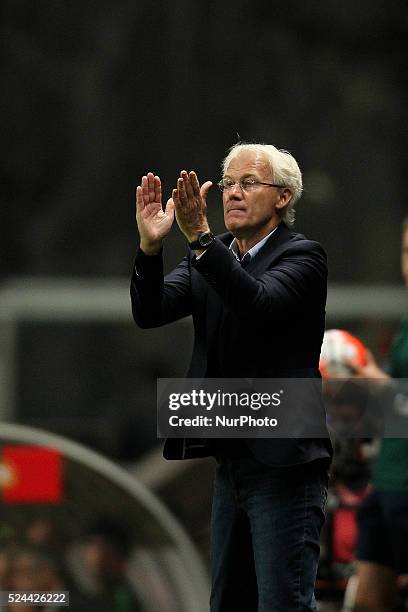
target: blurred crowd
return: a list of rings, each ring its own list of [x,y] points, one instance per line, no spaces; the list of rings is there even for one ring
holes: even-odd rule
[[[69,541],[65,539],[62,528],[49,518],[40,513],[28,523],[22,532],[17,532],[12,525],[3,523],[0,542],[0,590],[9,591],[52,591],[56,592],[69,591],[69,609],[75,612],[82,612],[86,610],[98,612],[139,612],[142,608],[128,574],[129,547],[127,534],[119,525],[109,520],[101,520],[85,532],[80,538]],[[17,611],[41,610],[49,612],[58,608],[48,604],[41,608],[28,604],[14,605],[10,609]]]

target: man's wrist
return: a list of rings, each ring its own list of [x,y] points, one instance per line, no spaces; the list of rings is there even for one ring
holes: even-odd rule
[[[143,239],[140,243],[140,249],[143,253],[144,255],[149,256],[154,256],[159,254],[162,249],[162,242],[154,243],[150,243],[144,242]]]
[[[197,240],[199,236],[203,234],[211,231],[207,223],[205,225],[199,228],[189,229],[188,231],[184,231],[182,230],[188,242],[189,243],[194,241]]]
[[[210,246],[214,242],[215,238],[209,229],[208,230],[195,234],[192,240],[189,240],[189,247],[197,252],[202,252]]]

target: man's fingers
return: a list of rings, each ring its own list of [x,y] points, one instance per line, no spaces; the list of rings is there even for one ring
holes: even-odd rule
[[[197,197],[201,196],[200,191],[200,187],[198,179],[196,174],[195,171],[190,171],[189,176],[190,182],[194,196]]]
[[[141,212],[144,208],[145,204],[144,203],[143,195],[143,191],[141,186],[137,186],[136,191],[136,212]]]
[[[172,199],[174,204],[176,208],[180,206],[180,202],[178,189],[177,188],[172,190]]]
[[[191,201],[195,199],[197,202],[197,198],[206,198],[209,190],[213,184],[211,181],[207,181],[200,189],[200,186],[197,175],[194,171],[187,172],[183,170],[180,174],[180,177],[177,185],[179,189],[183,189],[182,201],[183,201],[185,192],[187,198]]]
[[[155,175],[151,172],[146,173],[148,174],[142,177],[141,183],[141,187],[144,204],[147,205],[153,202],[157,202],[161,203],[162,194],[161,181],[159,176]]]
[[[162,193],[161,182],[160,178],[156,175],[154,177],[154,185],[155,197],[154,201],[156,202],[160,202],[161,204],[162,197]]]
[[[195,194],[194,193],[192,185],[190,180],[190,176],[184,169],[181,173],[181,177],[183,181],[185,191],[188,199],[191,200],[193,199]]]
[[[177,182],[178,199],[182,205],[186,205],[187,203],[187,197],[184,180],[180,177]]]
[[[149,202],[153,202],[156,201],[155,198],[155,182],[153,173],[149,172],[147,175],[147,182],[148,190]]]
[[[141,182],[141,186],[144,200],[145,204],[148,203],[148,186],[147,177],[145,174],[142,178]]]
[[[188,176],[189,180],[189,183],[191,186],[194,197],[201,197],[205,200],[211,187],[214,184],[210,181],[205,182],[200,189],[200,186],[197,175],[194,171],[190,171]]]

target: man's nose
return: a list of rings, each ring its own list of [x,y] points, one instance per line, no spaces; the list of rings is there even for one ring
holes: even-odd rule
[[[228,191],[229,198],[236,197],[242,198],[243,194],[243,190],[241,185],[238,181],[232,185]]]

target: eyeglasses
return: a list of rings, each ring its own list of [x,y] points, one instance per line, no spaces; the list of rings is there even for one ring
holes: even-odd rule
[[[281,185],[273,184],[268,183],[259,181],[253,178],[246,178],[237,182],[230,179],[222,179],[218,184],[219,189],[223,192],[232,190],[237,184],[242,191],[248,192],[253,191],[262,186],[267,186],[281,188]]]

